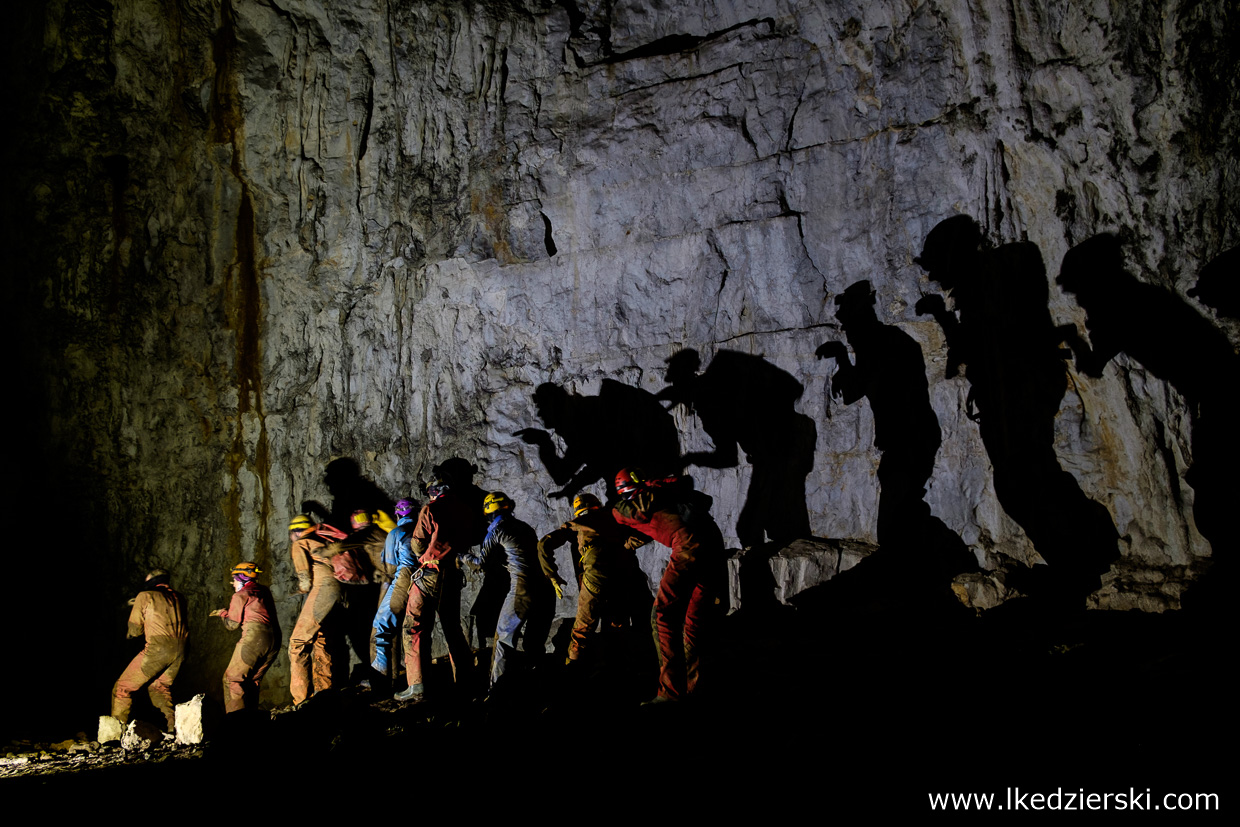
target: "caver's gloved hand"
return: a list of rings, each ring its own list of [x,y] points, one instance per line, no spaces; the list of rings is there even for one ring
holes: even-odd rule
[[[385,531],[390,532],[396,527],[397,523],[384,510],[378,510],[373,516],[373,521],[381,527]]]
[[[564,594],[562,589],[562,585],[559,581],[551,580],[557,599],[564,599]]]

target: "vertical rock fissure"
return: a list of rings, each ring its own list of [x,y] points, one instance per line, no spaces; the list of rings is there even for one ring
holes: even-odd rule
[[[261,363],[261,292],[256,240],[257,227],[252,194],[242,159],[244,150],[244,114],[236,86],[237,72],[232,60],[238,51],[232,0],[224,0],[213,46],[216,72],[212,104],[215,142],[231,146],[230,171],[240,188],[235,227],[234,260],[226,269],[225,290],[226,315],[235,334],[237,398],[237,419],[228,459],[231,482],[226,502],[227,516],[232,525],[229,540],[230,558],[235,562],[248,557],[266,567],[269,546],[266,528],[271,509],[269,445],[263,406]],[[241,476],[247,466],[257,481],[259,514],[250,555],[243,547],[242,508],[244,491]],[[248,414],[254,414],[258,427],[252,456],[248,457],[245,436]]]

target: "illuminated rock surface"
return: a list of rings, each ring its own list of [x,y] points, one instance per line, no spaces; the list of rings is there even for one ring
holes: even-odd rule
[[[151,724],[144,721],[136,720],[129,722],[120,741],[121,748],[128,752],[147,752],[154,746],[160,744],[165,740],[163,731]]]
[[[732,466],[690,468],[732,547],[754,473],[754,433],[812,433],[803,507],[814,536],[877,543],[879,453],[870,401],[827,404],[836,362],[814,357],[823,342],[846,342],[834,300],[861,279],[874,286],[877,318],[919,345],[941,438],[924,501],[985,570],[1037,561],[1032,543],[996,497],[987,447],[966,413],[969,369],[949,380],[943,331],[914,307],[924,294],[942,294],[914,261],[929,231],[952,214],[972,215],[993,245],[1031,241],[1047,269],[1052,322],[1083,326],[1082,308],[1053,283],[1066,251],[1100,231],[1120,234],[1129,272],[1189,303],[1237,341],[1235,325],[1185,296],[1202,267],[1236,242],[1236,17],[1229,4],[1013,2],[984,12],[964,2],[460,3],[209,2],[85,4],[70,0],[17,16],[21,63],[13,207],[16,334],[24,344],[15,384],[32,399],[34,433],[15,447],[12,504],[39,513],[65,498],[84,539],[67,563],[94,626],[60,628],[60,638],[89,638],[96,652],[79,665],[102,694],[122,667],[123,605],[148,567],[166,566],[190,601],[194,656],[180,677],[181,690],[214,692],[235,639],[204,617],[227,600],[227,568],[250,558],[268,571],[286,637],[299,607],[284,527],[311,500],[340,515],[376,489],[389,500],[410,492],[442,458],[459,455],[478,465],[477,485],[511,494],[517,515],[545,533],[569,515],[536,449],[512,435],[541,424],[531,394],[545,381],[593,398],[608,379],[655,395],[673,353],[694,348],[705,371],[722,350],[755,356],[802,387],[780,410],[762,407],[762,383],[737,376],[735,404],[756,404]],[[1054,426],[1054,453],[1085,496],[1112,519],[1121,556],[1091,606],[1171,609],[1211,549],[1194,524],[1189,413],[1181,393],[1123,355],[1097,379],[1072,371]],[[702,416],[673,410],[682,452],[721,450]],[[287,700],[287,661],[283,656],[262,686],[268,704]],[[662,560],[650,549],[644,565],[655,576]]]
[[[176,741],[177,745],[192,745],[201,743],[204,739],[203,724],[203,706],[205,695],[199,694],[189,701],[176,705],[175,721]]]
[[[117,719],[110,716],[100,716],[99,721],[98,733],[96,740],[101,743],[119,742],[125,733],[125,725],[120,723]]]

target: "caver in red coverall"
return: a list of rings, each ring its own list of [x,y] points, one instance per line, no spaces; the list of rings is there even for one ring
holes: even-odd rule
[[[658,700],[677,700],[694,693],[698,687],[703,626],[709,623],[721,586],[724,552],[721,532],[704,505],[689,506],[671,492],[656,489],[638,491],[628,500],[622,501],[612,510],[617,522],[648,536],[671,549],[671,555],[657,590],[653,615],[654,632],[660,658]]]
[[[327,544],[315,534],[318,526],[304,530],[292,532],[292,555],[299,582],[299,589],[308,592],[289,640],[290,688],[295,705],[305,701],[312,693],[330,689],[333,684],[333,658],[342,656],[343,666],[347,667],[348,659],[343,644],[344,612],[342,608],[342,586],[335,578],[330,560],[314,555]]]
[[[175,711],[171,696],[171,686],[182,664],[188,632],[185,620],[185,599],[164,582],[151,584],[148,579],[148,589],[139,593],[134,602],[128,624],[128,638],[145,637],[145,648],[130,663],[114,686],[111,715],[122,723],[128,723],[133,694],[149,683],[148,692],[152,703],[166,718],[168,732],[174,729]]]
[[[458,551],[468,549],[474,526],[474,512],[444,485],[439,495],[422,507],[411,538],[411,547],[420,564],[409,590],[405,613],[404,628],[409,635],[406,656],[407,681],[414,697],[422,693],[425,654],[429,657],[430,637],[436,612],[439,616],[455,678],[459,681],[461,671],[472,662],[472,654],[461,626],[460,599],[460,575],[456,558]]]
[[[225,712],[230,713],[257,707],[258,690],[263,676],[276,658],[281,645],[281,634],[271,593],[267,588],[252,580],[247,582],[233,595],[229,608],[218,613],[229,630],[242,629],[242,635],[223,677]]]

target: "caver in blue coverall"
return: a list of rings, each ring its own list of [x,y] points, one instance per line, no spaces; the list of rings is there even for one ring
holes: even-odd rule
[[[393,641],[401,628],[412,574],[418,567],[419,563],[411,548],[410,540],[414,527],[416,515],[412,513],[398,519],[396,527],[387,535],[382,559],[383,565],[395,569],[392,582],[386,585],[373,623],[375,655],[371,665],[375,670],[385,674],[389,671]]]
[[[462,554],[462,559],[477,566],[483,565],[489,556],[503,552],[506,556],[506,567],[510,576],[510,587],[498,619],[489,683],[494,687],[511,666],[516,652],[543,654],[554,611],[554,592],[551,582],[542,570],[537,557],[538,536],[530,526],[507,513],[501,513],[492,520],[478,555]]]

